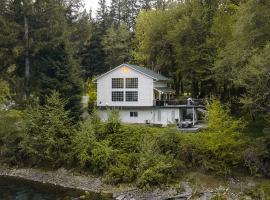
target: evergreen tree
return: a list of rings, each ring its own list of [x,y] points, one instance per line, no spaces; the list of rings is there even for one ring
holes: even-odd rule
[[[116,28],[112,26],[109,30],[108,28],[107,34],[104,36],[103,43],[105,54],[106,55],[105,62],[107,69],[110,69],[115,67],[125,62],[128,62],[130,59],[131,34],[129,32],[126,26],[123,25],[117,28]]]
[[[106,70],[105,63],[105,56],[104,51],[102,45],[102,35],[100,32],[100,30],[97,25],[93,23],[92,25],[92,29],[90,39],[86,41],[79,53],[79,57],[81,58],[81,62],[83,73],[82,71],[84,80],[88,80],[86,79],[91,78],[94,76],[105,72]]]
[[[153,0],[138,0],[139,2],[140,8],[144,10],[150,10],[152,8],[152,4]]]
[[[100,25],[102,33],[103,32],[105,32],[109,25],[109,14],[108,7],[106,3],[106,0],[99,0],[98,2],[99,6],[97,11],[97,15],[96,17],[97,21]]]
[[[46,98],[46,104],[42,107],[38,105],[31,108],[25,113],[26,115],[24,138],[21,144],[22,152],[23,156],[28,158],[25,162],[33,165],[44,166],[56,167],[60,167],[67,164],[69,160],[69,154],[72,147],[71,145],[74,132],[68,112],[64,110],[65,105],[65,101],[60,98],[60,93],[54,92],[50,96]]]
[[[110,6],[110,20],[111,24],[113,24],[115,26],[120,26],[121,20],[122,18],[121,13],[122,15],[121,11],[122,7],[121,4],[122,6],[122,1],[120,0],[112,0]]]

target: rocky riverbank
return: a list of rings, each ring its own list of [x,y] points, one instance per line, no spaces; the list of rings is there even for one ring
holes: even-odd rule
[[[234,200],[243,199],[254,199],[252,195],[247,192],[250,187],[250,191],[255,187],[257,183],[250,179],[243,181],[244,180],[229,179],[225,181],[216,180],[211,177],[206,180],[206,176],[201,176],[195,175],[186,177],[178,183],[163,189],[156,188],[148,191],[140,190],[132,185],[118,186],[119,187],[105,184],[102,178],[84,174],[79,174],[73,171],[69,171],[64,169],[60,169],[56,171],[46,171],[38,169],[28,168],[10,168],[1,166],[0,169],[0,176],[14,177],[37,182],[55,185],[63,187],[102,194],[110,199],[123,200],[135,200],[139,199],[152,200],[174,200],[197,199],[203,200],[220,199],[230,199]],[[268,196],[261,191],[261,195]],[[210,184],[205,182],[211,182]],[[80,197],[84,198],[85,196]]]

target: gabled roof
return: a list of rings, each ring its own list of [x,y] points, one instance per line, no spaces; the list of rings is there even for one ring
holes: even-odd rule
[[[175,90],[171,89],[167,87],[154,87],[154,91],[155,90],[162,93],[175,93]]]
[[[166,77],[151,70],[144,67],[139,66],[135,65],[128,64],[124,63],[125,64],[122,64],[107,72],[99,76],[94,80],[96,80],[104,76],[117,69],[121,67],[126,66],[134,70],[158,81],[166,81],[170,80],[170,79]]]

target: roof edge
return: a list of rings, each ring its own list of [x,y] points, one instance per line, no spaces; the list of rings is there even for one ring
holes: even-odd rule
[[[167,79],[166,80],[158,79],[152,76],[137,69],[131,65],[127,63],[124,63],[104,73],[97,77],[93,80],[94,82],[106,75],[119,68],[123,66],[126,66],[142,74],[143,74],[148,77],[152,78],[153,80],[160,81],[158,80],[163,81],[167,81],[171,80],[170,78],[163,76]]]

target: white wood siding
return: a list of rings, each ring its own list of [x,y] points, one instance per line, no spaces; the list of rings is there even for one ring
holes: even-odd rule
[[[135,109],[127,109],[119,110],[119,112],[120,118],[123,123],[146,123],[146,120],[153,124],[160,124],[164,125],[171,124],[175,123],[176,118],[177,119],[179,120],[179,108],[152,108],[141,110],[143,109],[139,109],[133,108]],[[99,110],[99,114],[102,121],[106,121],[108,118],[108,111],[106,110]],[[130,117],[130,112],[138,112],[138,117]]]
[[[97,80],[97,106],[152,106],[153,104],[153,79],[147,76],[130,68],[129,67],[127,72],[123,71],[122,67],[119,68],[109,73],[102,77]],[[124,89],[113,89],[112,86],[112,78],[138,78],[138,89],[126,89],[124,86]],[[138,101],[136,102],[126,102],[125,100],[122,102],[116,102],[112,101],[112,91],[138,91]],[[125,97],[125,92],[124,95]]]

